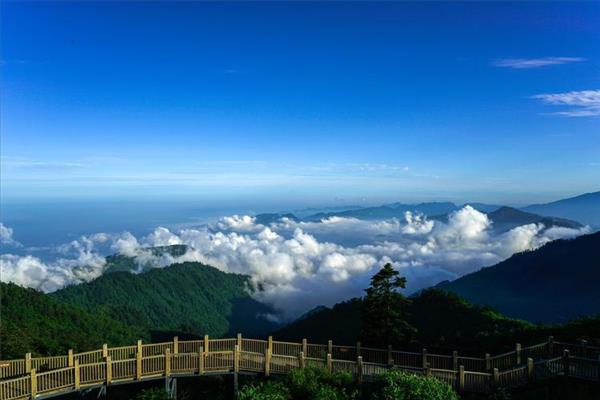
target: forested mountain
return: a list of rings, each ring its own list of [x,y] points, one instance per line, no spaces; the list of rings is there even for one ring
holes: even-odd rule
[[[50,294],[53,299],[92,311],[100,310],[124,323],[137,325],[152,333],[155,337],[173,332],[197,335],[208,334],[218,336],[235,333],[241,331],[248,335],[262,335],[276,326],[261,316],[271,312],[270,308],[250,297],[247,276],[222,272],[215,268],[194,262],[187,262],[138,274],[123,272],[117,272],[106,274],[90,282],[68,287]]]
[[[139,327],[121,322],[98,310],[90,312],[72,305],[64,304],[45,294],[32,289],[26,289],[10,283],[0,283],[0,359],[23,358],[26,352],[32,352],[39,355],[44,354],[65,354],[70,347],[79,350],[97,349],[104,343],[110,343],[115,346],[135,343],[137,339],[149,339],[148,333]]]
[[[584,194],[578,196],[544,204],[536,204],[525,207],[524,211],[545,215],[571,219],[595,227],[600,227],[600,191],[596,192]]]
[[[574,239],[553,241],[536,250],[517,254],[498,264],[464,276],[454,281],[437,285],[441,289],[455,293],[474,303],[491,305],[507,315],[532,321],[555,322],[563,322],[583,315],[600,314],[600,232],[594,234],[584,235]]]
[[[407,310],[409,323],[417,329],[417,336],[413,342],[403,344],[404,348],[417,348],[426,347],[431,350],[436,349],[448,351],[458,348],[475,352],[482,348],[488,347],[503,348],[513,342],[515,337],[533,328],[533,325],[527,322],[508,318],[490,308],[472,305],[455,295],[430,288],[411,298]],[[367,338],[361,338],[362,320],[361,312],[363,301],[358,298],[337,304],[331,308],[322,307],[309,313],[274,333],[275,337],[282,340],[299,340],[307,337],[312,341],[325,343],[329,338],[339,343],[351,344],[362,339],[363,344],[382,347],[380,343],[369,343]]]
[[[409,323],[416,328],[417,334],[414,340],[403,345],[402,349],[412,349],[417,351],[424,347],[431,351],[448,352],[459,349],[466,354],[480,355],[489,351],[498,353],[514,349],[514,343],[536,343],[546,340],[548,336],[553,335],[563,340],[576,341],[580,339],[595,340],[600,336],[600,318],[584,318],[575,320],[563,325],[536,325],[526,321],[510,318],[489,307],[474,305],[454,294],[435,289],[428,289],[411,298],[407,309]],[[357,341],[362,340],[363,345],[368,344],[368,338],[361,338],[362,320],[362,299],[356,298],[335,305],[331,308],[319,307],[273,333],[274,337],[280,340],[299,341],[303,338],[308,338],[310,342],[325,343],[331,339],[335,343],[352,345]],[[372,346],[381,347],[380,343],[371,343]]]

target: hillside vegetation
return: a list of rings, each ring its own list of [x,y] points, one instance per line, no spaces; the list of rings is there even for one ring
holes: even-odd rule
[[[165,333],[175,332],[184,334],[221,336],[241,330],[248,335],[263,335],[275,326],[260,315],[271,312],[270,308],[250,297],[247,276],[222,272],[215,268],[194,262],[171,265],[166,268],[156,269],[140,274],[133,274],[126,272],[117,272],[106,274],[90,282],[65,288],[49,295],[58,301],[91,311],[100,310],[124,323],[138,325],[157,337]]]
[[[438,285],[440,289],[455,293],[474,303],[490,305],[507,315],[536,322],[540,321],[549,323],[564,322],[578,317],[600,313],[600,291],[597,286],[600,281],[600,232],[568,240],[559,240],[551,242],[536,250],[517,254],[496,265],[462,277],[452,282],[448,282]]]
[[[97,312],[88,312],[78,307],[61,303],[55,299],[43,293],[30,289],[26,289],[10,283],[0,283],[0,359],[23,358],[26,352],[32,352],[37,355],[54,354],[66,354],[69,348],[84,350],[99,348],[104,343],[110,343],[115,346],[134,343],[138,338],[149,339],[147,333],[141,328],[118,321],[103,313]]]

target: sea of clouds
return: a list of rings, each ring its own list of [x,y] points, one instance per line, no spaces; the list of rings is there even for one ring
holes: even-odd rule
[[[408,280],[407,293],[433,285],[443,280],[452,279],[506,259],[514,253],[537,248],[554,239],[574,237],[589,232],[589,228],[573,229],[532,224],[520,226],[503,233],[496,233],[488,216],[468,206],[450,214],[447,222],[433,221],[407,211],[402,219],[371,221],[350,218],[332,217],[316,222],[299,222],[287,219],[267,225],[258,224],[253,216],[227,216],[212,224],[175,230],[159,227],[145,237],[136,237],[128,232],[117,234],[100,233],[79,238],[58,248],[59,257],[49,262],[32,255],[0,254],[1,279],[48,292],[73,284],[88,281],[101,276],[108,265],[103,255],[112,252],[135,258],[141,270],[150,266],[160,268],[177,262],[198,261],[228,272],[242,273],[250,276],[256,298],[273,306],[284,319],[295,317],[318,305],[329,305],[362,294],[371,277],[384,263],[391,262]],[[189,246],[185,254],[175,257],[168,254],[153,254],[148,247],[184,244]],[[14,240],[12,229],[0,224],[0,239],[5,247],[23,246]]]

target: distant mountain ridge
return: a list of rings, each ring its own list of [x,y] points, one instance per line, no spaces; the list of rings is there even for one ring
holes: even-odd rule
[[[510,316],[537,322],[563,322],[584,315],[600,314],[600,232],[581,236],[574,239],[553,241],[536,250],[519,253],[498,264],[461,277],[454,281],[438,284],[438,288],[455,293],[476,304],[487,304]]]
[[[521,208],[525,211],[545,215],[571,219],[596,228],[600,228],[600,191],[589,193],[544,204],[536,204]]]

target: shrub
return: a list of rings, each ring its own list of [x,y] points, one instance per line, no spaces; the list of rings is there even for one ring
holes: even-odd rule
[[[401,370],[391,370],[381,375],[378,381],[373,398],[377,400],[459,400],[459,398],[452,388],[445,383],[435,378],[430,378],[400,371]]]
[[[164,389],[156,388],[149,388],[151,389],[147,389],[143,390],[136,395],[135,400],[168,400],[169,398],[166,391]]]
[[[283,383],[272,381],[267,381],[256,384],[245,385],[238,393],[237,400],[290,400],[291,398],[288,388]]]

